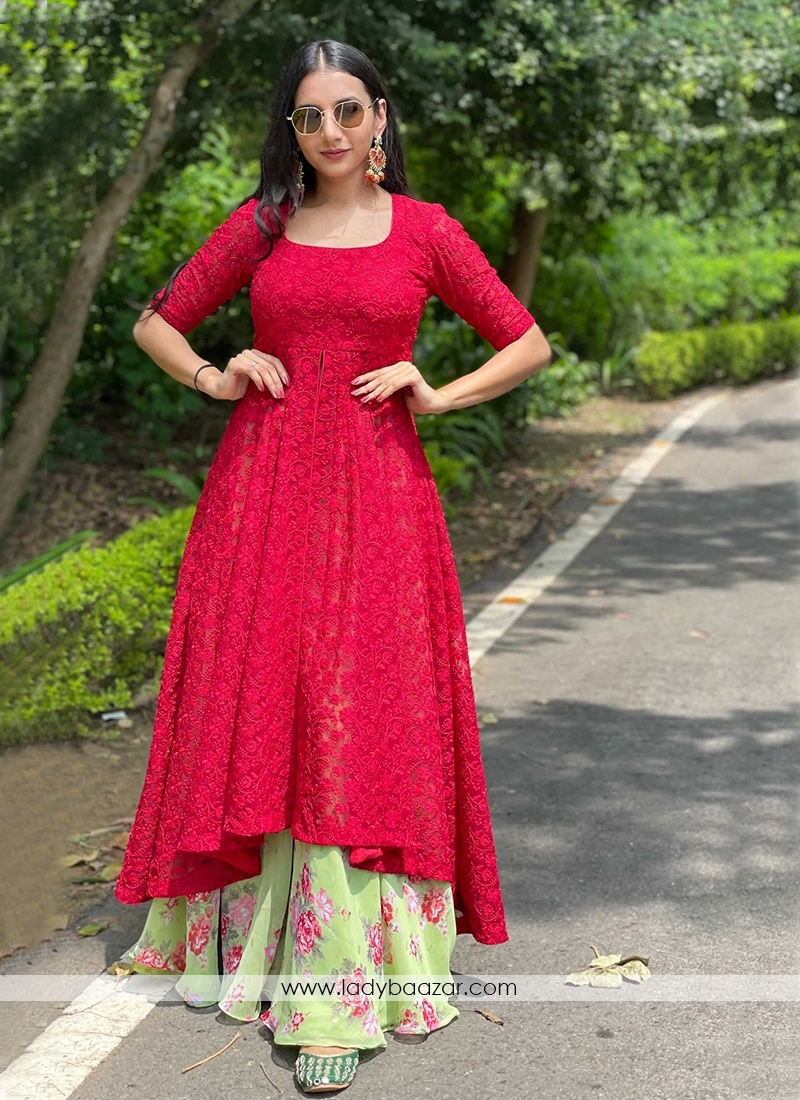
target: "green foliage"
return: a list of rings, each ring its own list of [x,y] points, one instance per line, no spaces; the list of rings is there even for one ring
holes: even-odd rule
[[[558,327],[570,347],[584,357],[600,360],[617,344],[631,349],[647,331],[682,330],[716,323],[752,321],[772,317],[780,310],[791,312],[800,308],[800,248],[775,246],[775,234],[765,225],[766,246],[733,224],[718,221],[701,233],[679,221],[676,215],[625,215],[616,216],[602,235],[593,229],[583,240],[554,236],[553,249],[568,249],[562,261],[555,253],[543,256],[532,307],[541,324]]]
[[[550,365],[536,372],[526,380],[529,419],[533,420],[545,417],[568,417],[576,407],[591,397],[599,394],[598,367],[594,362],[582,361],[578,355],[562,346],[563,336],[559,333],[551,333],[547,338],[556,358]]]
[[[723,380],[735,383],[744,383],[761,376],[796,366],[800,357],[800,317],[789,317],[781,320],[729,325],[678,332],[653,332],[646,335],[637,349],[635,362],[638,375],[650,395],[657,398],[666,398],[700,384]]]
[[[0,576],[0,593],[20,582],[26,577],[61,557],[67,552],[76,548],[90,539],[102,537],[99,531],[86,530],[77,533],[28,562],[8,573]]]
[[[67,738],[85,730],[85,712],[132,705],[132,690],[161,670],[163,646],[171,617],[175,583],[194,509],[193,504],[165,517],[145,521],[103,547],[83,547],[39,569],[0,595],[0,744]]]

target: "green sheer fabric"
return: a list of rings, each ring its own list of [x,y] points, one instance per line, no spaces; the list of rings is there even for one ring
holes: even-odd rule
[[[445,1026],[460,1014],[443,995],[415,996],[410,992],[394,1000],[345,991],[334,1000],[275,1000],[262,1015],[261,994],[266,976],[385,978],[395,974],[425,980],[427,976],[449,977],[451,953],[456,941],[456,920],[450,883],[356,869],[348,865],[346,849],[302,843],[287,830],[264,837],[261,874],[209,893],[153,899],[141,937],[121,958],[139,973],[170,972],[181,974],[176,987],[187,1003],[196,1007],[217,1004],[224,1013],[240,1021],[264,1020],[279,1045],[336,1045],[366,1049],[386,1046],[385,1031],[420,1035]]]

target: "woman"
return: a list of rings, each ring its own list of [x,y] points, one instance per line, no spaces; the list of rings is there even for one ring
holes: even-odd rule
[[[256,1019],[267,975],[447,975],[457,932],[491,945],[507,941],[456,568],[436,487],[411,414],[442,413],[503,394],[549,360],[549,346],[529,313],[501,282],[481,251],[443,207],[409,197],[393,111],[376,69],[359,50],[323,40],[300,48],[280,80],[257,193],[240,205],[154,299],[135,326],[136,341],[168,374],[218,399],[237,401],[197,504],[178,580],[146,779],[116,892],[120,902],[152,901],[145,930],[125,957],[139,969],[180,971],[179,989],[190,1004],[216,1004],[236,1019]],[[345,1087],[354,1076],[359,1050],[386,1047],[385,1029],[420,1038],[459,1015],[443,996],[390,1001],[353,995],[352,988],[333,1001],[274,999],[264,1018],[278,1044],[300,1046],[296,1077],[306,1092]],[[421,313],[435,293],[500,350],[479,370],[434,391],[410,360]],[[194,354],[185,334],[248,284],[255,331],[253,344],[218,370]]]

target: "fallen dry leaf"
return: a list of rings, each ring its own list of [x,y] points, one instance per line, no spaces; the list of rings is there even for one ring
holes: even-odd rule
[[[475,1009],[475,1011],[491,1022],[504,1026],[504,1021],[489,1010]]]
[[[108,922],[92,922],[84,925],[77,930],[77,935],[85,937],[94,936],[108,927]]]
[[[64,868],[70,868],[84,863],[88,864],[96,860],[99,854],[99,850],[95,850],[84,854],[68,855],[61,858],[60,865]]]
[[[649,958],[633,955],[623,958],[618,954],[600,955],[595,946],[589,945],[596,956],[586,969],[569,974],[565,980],[565,984],[584,985],[601,988],[617,988],[621,986],[624,978],[637,983],[647,979],[651,976],[648,966]]]

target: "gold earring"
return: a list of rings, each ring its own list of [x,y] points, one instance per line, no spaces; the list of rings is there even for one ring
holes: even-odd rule
[[[382,138],[380,133],[374,139],[375,144],[370,147],[368,155],[369,162],[369,166],[365,174],[365,179],[375,184],[380,183],[385,177],[384,169],[386,162],[386,153],[382,146]]]
[[[303,165],[296,148],[293,152],[293,161],[294,177],[298,192],[298,202],[302,202],[305,188],[303,180]]]

